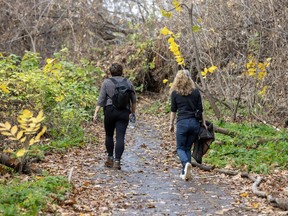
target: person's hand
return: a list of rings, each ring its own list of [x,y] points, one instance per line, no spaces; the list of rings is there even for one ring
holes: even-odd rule
[[[169,129],[170,132],[174,132],[174,125],[172,124],[170,124]]]
[[[93,117],[93,122],[96,123],[98,118],[98,113],[95,112],[95,113]]]
[[[202,127],[204,127],[207,131],[208,128],[205,121],[202,122]]]

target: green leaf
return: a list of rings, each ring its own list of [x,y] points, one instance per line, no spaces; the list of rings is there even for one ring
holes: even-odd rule
[[[196,32],[200,32],[201,31],[201,27],[196,25],[192,27],[192,31],[196,33]]]

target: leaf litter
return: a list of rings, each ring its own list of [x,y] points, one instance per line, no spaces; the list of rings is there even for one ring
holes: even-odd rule
[[[122,161],[122,170],[118,171],[103,167],[106,158],[104,142],[105,134],[102,124],[88,124],[87,131],[93,136],[97,135],[98,143],[90,142],[85,147],[68,149],[65,154],[61,153],[46,156],[45,160],[40,165],[43,170],[48,170],[50,175],[68,175],[70,169],[74,167],[71,179],[73,190],[67,199],[59,205],[51,207],[60,215],[159,215],[288,215],[284,211],[274,208],[264,199],[253,195],[251,188],[251,182],[239,175],[232,177],[220,173],[203,171],[193,166],[193,180],[185,182],[179,178],[180,165],[176,154],[175,143],[175,135],[168,132],[167,117],[148,114],[142,114],[140,110],[137,117],[137,126],[133,129],[127,129],[125,152]],[[280,171],[265,177],[266,181],[261,184],[261,189],[273,193],[282,193],[287,195],[288,187],[287,183],[288,173]]]

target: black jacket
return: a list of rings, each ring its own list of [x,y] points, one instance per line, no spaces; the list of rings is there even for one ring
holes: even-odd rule
[[[197,163],[201,164],[202,162],[202,158],[207,152],[211,144],[215,139],[213,124],[210,122],[206,121],[207,129],[206,129],[203,127],[201,127],[198,137],[198,139],[194,145],[192,156],[196,161]]]

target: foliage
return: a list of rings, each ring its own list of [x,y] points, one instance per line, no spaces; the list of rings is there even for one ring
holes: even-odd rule
[[[1,100],[3,103],[4,112],[0,113],[1,118],[5,119],[9,116],[11,117],[20,110],[26,109],[35,110],[43,110],[49,118],[49,123],[46,118],[46,124],[49,129],[48,134],[55,138],[64,137],[77,130],[82,130],[81,127],[82,122],[90,120],[94,108],[98,93],[95,83],[95,78],[101,78],[102,72],[99,68],[93,66],[94,63],[83,58],[78,66],[68,60],[69,51],[65,48],[54,54],[54,58],[46,59],[44,67],[40,67],[40,59],[37,53],[32,54],[27,52],[22,59],[14,55],[4,56],[0,57],[0,90],[3,94],[0,95]]]
[[[10,122],[0,123],[0,130],[1,134],[7,136],[10,140],[18,142],[16,146],[17,150],[18,149],[16,153],[16,157],[22,157],[29,151],[29,147],[37,142],[39,142],[41,137],[45,132],[48,129],[45,125],[40,131],[41,125],[41,123],[44,119],[43,111],[40,111],[36,117],[33,117],[33,113],[31,111],[27,110],[23,110],[21,114],[18,118],[19,126],[15,125],[11,126]],[[12,150],[4,150],[5,152],[14,153]]]
[[[179,49],[179,45],[175,42],[175,39],[179,38],[180,35],[174,35],[172,31],[171,31],[166,27],[164,27],[164,28],[160,30],[160,33],[164,35],[169,35],[168,44],[169,42],[169,49],[173,54],[175,57],[175,59],[179,66],[180,65],[185,65],[185,63],[184,58],[183,58]]]
[[[64,177],[54,176],[47,176],[43,177],[37,176],[30,181],[25,181],[21,182],[19,179],[15,178],[7,184],[0,184],[0,215],[37,215],[47,206],[52,204],[55,200],[60,201],[64,200],[67,193],[71,190],[71,186],[68,182]]]
[[[216,143],[212,144],[208,153],[203,159],[204,163],[213,164],[217,166],[243,170],[243,171],[261,173],[268,173],[273,170],[278,169],[288,169],[288,150],[287,145],[288,135],[284,130],[280,132],[271,127],[264,125],[252,123],[233,124],[229,123],[220,122],[216,125],[237,133],[239,135],[233,138],[222,134],[216,134]],[[224,144],[219,145],[219,142]]]

